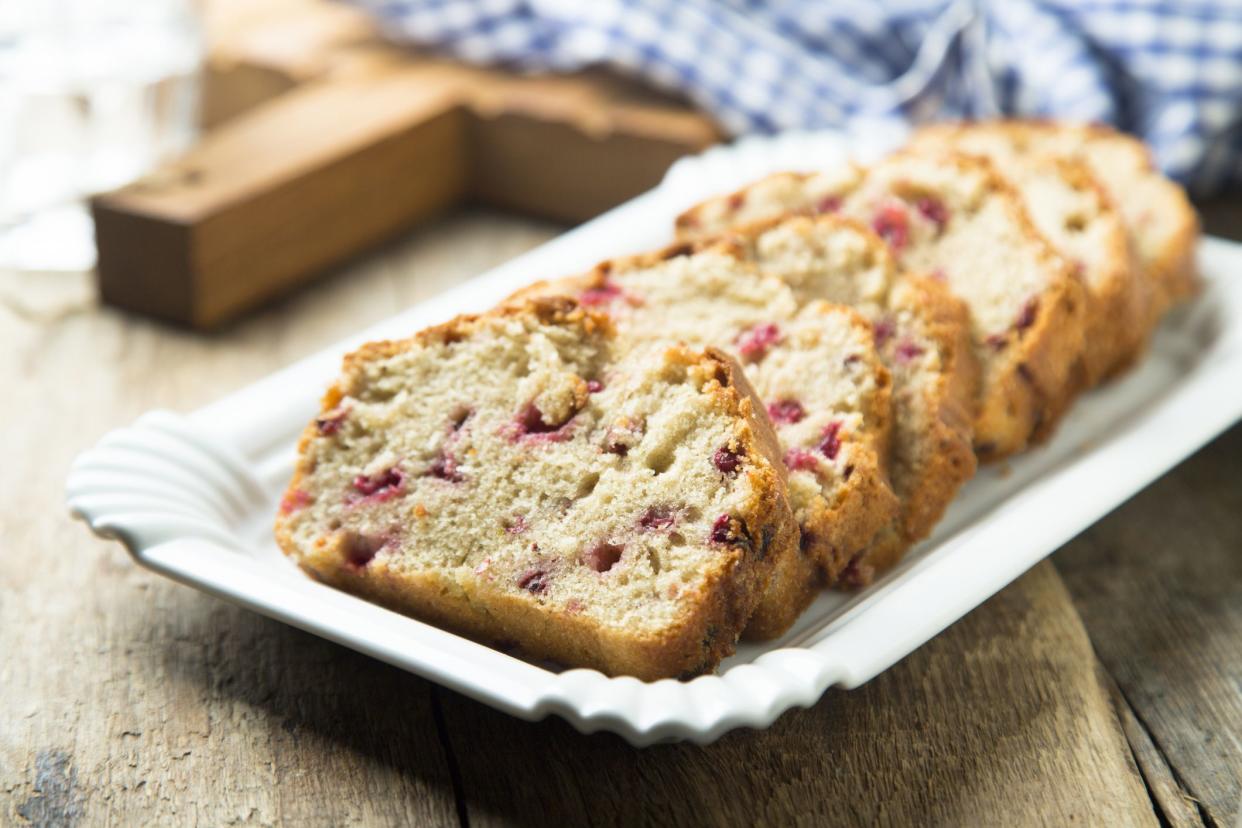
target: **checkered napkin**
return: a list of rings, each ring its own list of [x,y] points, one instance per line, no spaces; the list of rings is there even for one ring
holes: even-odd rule
[[[1242,0],[773,0],[349,0],[378,16],[391,37],[475,63],[501,64],[529,71],[569,71],[602,64],[686,95],[734,133],[840,127],[855,119],[925,121],[930,119],[1022,115],[1113,123],[1148,140],[1162,168],[1201,193],[1242,183]]]

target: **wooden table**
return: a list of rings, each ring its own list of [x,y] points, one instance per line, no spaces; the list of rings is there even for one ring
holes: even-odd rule
[[[0,434],[0,824],[491,824],[495,823],[938,824],[1234,825],[1242,791],[1242,426],[1234,429],[894,668],[856,691],[830,690],[814,708],[789,712],[766,732],[734,731],[709,748],[675,744],[636,751],[612,735],[580,736],[561,720],[523,723],[401,671],[148,573],[135,565],[119,545],[95,540],[61,506],[66,467],[77,452],[151,407],[189,410],[549,238],[559,228],[496,215],[459,213],[277,306],[208,338],[96,308],[87,281],[64,277],[0,277],[0,372],[7,394]]]

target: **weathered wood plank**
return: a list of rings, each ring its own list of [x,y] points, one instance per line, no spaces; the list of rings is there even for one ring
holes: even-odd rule
[[[1242,797],[1242,425],[1232,429],[1062,550],[1055,559],[1100,658],[1180,785],[1195,799],[1208,824],[1233,825]]]
[[[441,689],[450,749],[460,767],[470,824],[535,823],[557,813],[568,823],[631,824],[639,819],[662,824],[1100,824],[1153,825],[1157,821],[1104,686],[1100,683],[1091,646],[1052,567],[1045,563],[888,672],[856,691],[831,691],[812,709],[787,713],[770,730],[734,732],[706,749],[688,745],[656,746],[639,753],[611,735],[580,736],[561,720],[525,724]]]

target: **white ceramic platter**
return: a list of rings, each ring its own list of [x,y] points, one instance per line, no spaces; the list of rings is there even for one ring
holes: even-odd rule
[[[713,676],[647,683],[586,670],[553,672],[308,580],[279,554],[269,531],[281,490],[292,470],[295,440],[347,350],[370,338],[402,336],[465,311],[482,310],[529,281],[578,271],[608,256],[656,247],[669,241],[674,214],[705,195],[730,189],[768,171],[839,163],[859,141],[821,132],[748,140],[679,162],[661,186],[546,245],[187,416],[154,411],[80,455],[68,478],[68,507],[99,535],[119,539],[144,567],[422,675],[526,720],[557,713],[582,731],[612,730],[638,745],[683,738],[706,744],[736,726],[765,727],[789,707],[811,705],[830,686],[856,687],[895,663],[1228,427],[1242,415],[1242,245],[1207,238],[1198,250],[1207,290],[1197,302],[1166,321],[1149,356],[1135,372],[1079,401],[1051,443],[998,469],[986,469],[967,485],[934,535],[892,572],[858,595],[823,595],[784,639],[763,645],[743,645]],[[878,150],[888,142],[868,139],[865,146]]]

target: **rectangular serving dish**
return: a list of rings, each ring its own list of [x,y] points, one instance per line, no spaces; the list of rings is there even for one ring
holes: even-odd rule
[[[727,190],[774,169],[812,169],[854,156],[855,141],[837,133],[805,133],[745,140],[678,163],[660,187],[529,253],[187,416],[154,411],[127,428],[110,433],[74,462],[67,486],[68,507],[99,535],[119,539],[142,566],[411,671],[524,719],[535,720],[555,712],[583,731],[612,730],[637,745],[683,738],[706,744],[736,726],[765,727],[789,707],[812,705],[830,685],[856,687],[902,658],[1242,417],[1242,245],[1205,238],[1198,253],[1206,284],[1204,295],[1166,321],[1145,361],[1122,380],[1083,396],[1050,443],[998,468],[985,468],[965,487],[932,537],[883,578],[858,594],[829,593],[820,597],[785,638],[760,645],[743,643],[714,676],[647,683],[586,670],[555,672],[326,587],[307,578],[279,553],[270,533],[278,498],[292,470],[295,441],[347,351],[372,338],[400,337],[463,312],[483,310],[529,281],[576,272],[608,256],[649,249],[668,242],[675,213],[706,195]]]

